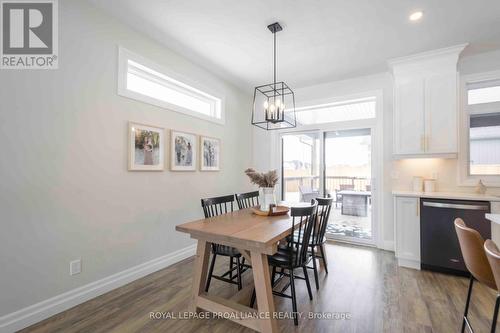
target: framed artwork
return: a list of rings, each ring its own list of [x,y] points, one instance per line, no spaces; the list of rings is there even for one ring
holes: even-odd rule
[[[165,129],[136,123],[129,122],[129,170],[144,171],[160,171],[164,170],[164,156],[165,148],[164,137]]]
[[[171,133],[170,165],[172,171],[195,171],[197,163],[197,136],[194,134],[176,131],[172,130]]]
[[[216,138],[207,137],[201,136],[200,143],[200,156],[201,160],[200,171],[220,171],[220,139]]]

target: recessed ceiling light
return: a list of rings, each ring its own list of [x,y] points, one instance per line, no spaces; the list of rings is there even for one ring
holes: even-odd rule
[[[423,12],[421,11],[415,11],[417,12],[413,12],[409,17],[409,20],[412,21],[417,21],[421,19],[423,15]]]

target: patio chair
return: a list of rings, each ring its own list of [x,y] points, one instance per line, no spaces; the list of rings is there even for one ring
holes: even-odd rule
[[[320,194],[319,190],[311,188],[312,187],[303,186],[299,186],[300,198],[300,202],[309,202],[313,199],[320,196]]]

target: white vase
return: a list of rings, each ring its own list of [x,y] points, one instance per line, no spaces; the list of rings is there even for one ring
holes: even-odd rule
[[[271,204],[276,205],[276,200],[275,191],[274,187],[263,187],[261,188],[260,189],[260,210],[265,211],[269,211],[269,208]]]

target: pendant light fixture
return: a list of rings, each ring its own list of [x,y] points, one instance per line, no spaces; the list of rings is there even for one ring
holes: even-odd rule
[[[277,82],[276,33],[283,30],[279,22],[268,25],[268,29],[273,33],[274,45],[273,55],[274,62],[273,66],[274,70],[273,82],[271,83],[255,87],[252,114],[252,124],[266,130],[272,130],[296,127],[295,100],[293,92],[284,81]]]

